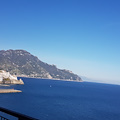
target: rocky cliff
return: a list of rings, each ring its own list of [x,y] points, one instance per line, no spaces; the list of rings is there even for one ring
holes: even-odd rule
[[[3,70],[0,70],[0,83],[3,84],[24,84],[24,82],[20,79],[19,81],[16,76],[12,76],[10,73]]]
[[[9,71],[12,74],[14,74],[18,76],[33,77],[45,78],[54,79],[77,80],[81,81],[81,78],[77,75],[68,70],[65,70],[59,69],[54,65],[50,65],[46,63],[45,63],[40,60],[35,56],[24,50],[6,50],[8,51],[1,50],[0,53],[0,69],[3,70]]]

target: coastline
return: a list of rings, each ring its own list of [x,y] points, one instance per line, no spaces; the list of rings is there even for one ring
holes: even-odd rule
[[[53,79],[49,78],[45,78],[35,77],[21,76],[16,76],[19,77],[24,78],[28,78],[41,79],[50,80],[54,80],[58,81],[56,80],[61,81],[65,81],[78,82],[85,82],[81,79],[82,80],[75,80],[63,79],[59,79],[51,78]]]
[[[9,89],[0,89],[0,93],[14,93],[23,92],[21,90]]]
[[[11,85],[4,84],[0,84],[0,86],[9,86]]]

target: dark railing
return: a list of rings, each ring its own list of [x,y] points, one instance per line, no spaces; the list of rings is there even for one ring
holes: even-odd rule
[[[0,116],[0,120],[10,120],[2,116]]]
[[[18,118],[18,120],[39,120],[34,118],[33,118],[23,114],[12,111],[4,108],[0,107],[0,111],[10,115]],[[0,116],[0,120],[10,120],[2,116]]]

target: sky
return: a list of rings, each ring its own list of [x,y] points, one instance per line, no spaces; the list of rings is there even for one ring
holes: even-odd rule
[[[49,64],[55,64],[58,68],[62,69],[66,69],[70,70],[79,75],[92,79],[96,82],[115,83],[120,84],[120,0],[0,0],[0,50],[17,49],[23,49],[38,57],[40,60]]]

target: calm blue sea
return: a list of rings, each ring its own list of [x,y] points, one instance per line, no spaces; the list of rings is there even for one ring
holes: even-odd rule
[[[118,85],[113,85],[96,83],[84,82],[76,82],[62,81],[52,80],[40,79],[26,78],[22,78],[25,84],[26,85],[13,85],[6,88],[12,88],[19,89],[23,91],[22,93],[18,93],[0,94],[0,106],[3,107],[31,116],[37,118],[41,120],[120,120],[120,86]]]

